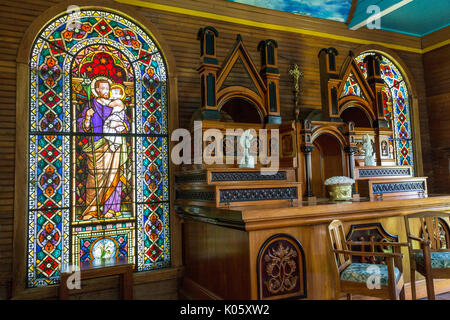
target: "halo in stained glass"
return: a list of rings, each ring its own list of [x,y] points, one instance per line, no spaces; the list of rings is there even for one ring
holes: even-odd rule
[[[35,40],[30,57],[29,181],[27,286],[34,287],[58,283],[60,266],[113,257],[123,257],[136,264],[141,256],[153,251],[152,259],[146,260],[145,271],[170,265],[168,176],[167,79],[164,58],[149,34],[133,22],[119,14],[98,10],[81,10],[76,15],[63,14],[46,25]],[[158,209],[158,219],[149,220],[138,215],[143,202]],[[154,232],[148,235],[149,221]],[[140,241],[145,238],[153,241]]]

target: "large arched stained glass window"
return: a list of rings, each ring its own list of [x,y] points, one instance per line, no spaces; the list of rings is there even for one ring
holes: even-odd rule
[[[82,10],[73,15],[66,14],[52,20],[37,36],[30,57],[29,175],[27,287],[45,286],[59,282],[59,273],[63,265],[94,264],[118,258],[135,264],[137,271],[150,270],[170,265],[168,149],[167,79],[165,63],[160,51],[148,33],[132,22],[116,13],[91,10]]]
[[[382,58],[380,62],[381,77],[386,84],[382,92],[385,118],[392,123],[394,131],[394,136],[390,142],[395,146],[396,157],[398,165],[409,165],[414,167],[413,145],[412,136],[412,125],[410,116],[409,101],[409,95],[406,83],[404,77],[394,63],[384,55],[381,55]],[[374,55],[376,52],[365,52],[355,58],[365,77],[367,77],[366,67],[363,61],[367,55]]]

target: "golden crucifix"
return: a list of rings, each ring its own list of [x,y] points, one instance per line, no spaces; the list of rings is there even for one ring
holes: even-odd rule
[[[302,76],[303,78],[304,73],[303,72],[299,70],[298,64],[294,64],[290,70],[289,69],[289,73],[294,79],[294,103],[295,101],[294,112],[295,120],[298,121],[299,119],[299,114],[300,110],[299,105],[299,101],[298,96],[300,87],[299,85],[299,81]]]

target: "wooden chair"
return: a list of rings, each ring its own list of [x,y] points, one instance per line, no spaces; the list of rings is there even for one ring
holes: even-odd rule
[[[402,260],[403,254],[400,253],[400,246],[408,246],[408,243],[390,242],[352,241],[346,241],[342,222],[338,220],[333,220],[328,227],[328,233],[331,246],[331,251],[334,263],[335,283],[336,283],[335,294],[337,300],[342,292],[347,293],[347,299],[351,300],[352,294],[356,294],[370,296],[384,299],[405,300]],[[380,247],[392,247],[392,253],[382,252],[373,252],[351,251],[349,247],[355,245],[368,245],[373,248]],[[371,257],[384,257],[386,264],[381,264],[357,263],[352,262],[352,256]]]
[[[434,284],[433,279],[450,279],[450,232],[449,223],[443,218],[450,218],[450,214],[443,212],[431,212],[421,212],[405,216],[405,223],[408,240],[410,244],[409,248],[412,300],[416,300],[415,271],[423,275],[426,281],[427,293],[428,299],[435,300]],[[413,221],[420,221],[420,227],[415,229],[416,235],[412,234],[411,229]],[[419,249],[413,247],[413,243],[419,243],[420,247]]]

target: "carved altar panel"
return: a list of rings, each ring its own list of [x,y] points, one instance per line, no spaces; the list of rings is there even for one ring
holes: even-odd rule
[[[269,238],[262,246],[259,252],[257,260],[258,284],[258,299],[263,300],[287,299],[298,298],[307,298],[307,285],[306,276],[305,257],[303,249],[299,241],[293,237],[287,234],[276,234]]]

